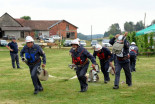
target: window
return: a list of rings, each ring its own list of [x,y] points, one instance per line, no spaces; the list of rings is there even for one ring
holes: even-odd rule
[[[66,25],[66,31],[70,30],[69,29],[69,25]]]

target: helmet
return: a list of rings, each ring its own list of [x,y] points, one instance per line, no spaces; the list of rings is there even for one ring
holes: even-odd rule
[[[98,51],[102,49],[102,46],[100,44],[96,44],[95,47],[95,51]]]
[[[132,42],[131,45],[136,45],[136,43],[134,42]]]
[[[76,39],[75,39],[71,41],[71,45],[75,44],[78,45],[79,45],[79,41]]]
[[[34,42],[34,40],[31,36],[27,36],[25,40],[26,43],[30,42]]]

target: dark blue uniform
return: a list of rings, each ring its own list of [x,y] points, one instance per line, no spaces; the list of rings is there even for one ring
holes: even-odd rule
[[[89,58],[93,64],[96,64],[95,58],[84,48],[82,47],[78,47],[77,51],[73,50],[70,51],[72,56],[73,64],[75,61],[75,65],[77,65],[77,69],[76,72],[79,82],[80,82],[81,90],[86,89],[88,85],[86,81],[87,81],[87,79],[85,75],[87,72],[87,70],[89,66],[89,61],[86,59]],[[77,59],[75,58],[78,58],[79,56],[81,61],[80,62],[75,60]],[[81,64],[79,63],[84,62]]]
[[[135,45],[131,45],[129,49],[130,53],[130,68],[131,72],[136,71],[136,67],[135,69],[136,64],[136,60],[138,53],[138,47]]]
[[[131,73],[129,63],[129,57],[128,59],[129,55],[128,57],[129,53],[129,43],[125,38],[124,42],[123,53],[123,57],[118,57],[116,54],[116,62],[115,69],[116,73],[115,76],[115,80],[114,84],[115,86],[119,86],[120,74],[121,69],[123,68],[125,73],[126,79],[126,85],[127,83],[129,87],[130,86],[132,85]],[[112,45],[115,43],[115,39],[117,38],[113,38],[108,42]]]
[[[111,53],[109,49],[104,47],[102,48],[100,53],[97,53],[95,50],[93,54],[93,55],[96,59],[96,56],[98,56],[100,61],[101,69],[101,70],[104,75],[104,82],[107,83],[105,82],[110,81],[109,73],[107,72],[109,68],[109,64],[110,60],[109,60],[112,54]]]
[[[45,54],[41,48],[41,47],[35,44],[34,44],[32,48],[28,48],[25,44],[24,48],[21,50],[20,56],[23,57],[24,57],[24,53],[26,58],[27,59],[29,68],[30,68],[30,72],[33,83],[35,90],[36,91],[40,90],[41,88],[42,90],[42,86],[38,78],[37,73],[37,67],[41,65],[41,60],[40,56],[44,58],[41,59],[43,60],[43,64],[46,64],[46,58]]]
[[[20,68],[19,63],[18,50],[18,44],[17,43],[12,41],[13,42],[11,42],[7,45],[14,51],[10,51],[10,54],[12,62],[12,67],[15,68],[16,68],[15,65],[15,60],[16,62],[17,68]]]

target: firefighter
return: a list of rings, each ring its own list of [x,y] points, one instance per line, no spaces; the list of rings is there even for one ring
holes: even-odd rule
[[[72,49],[70,50],[72,58],[72,63],[76,65],[77,69],[76,70],[76,74],[80,83],[81,88],[80,92],[86,92],[88,88],[87,79],[87,77],[85,76],[87,72],[89,65],[90,61],[89,63],[88,57],[90,59],[92,63],[92,67],[95,67],[96,62],[94,57],[92,57],[94,56],[90,54],[85,48],[81,47],[80,48],[79,41],[77,41],[76,39],[71,42]]]
[[[130,54],[129,52],[130,56],[130,68],[131,72],[135,72],[137,70],[135,68],[136,64],[136,60],[138,53],[138,47],[137,47],[135,42],[132,42],[129,49]]]
[[[41,64],[41,60],[40,56],[43,57],[42,60],[43,62],[42,67],[45,67],[46,62],[46,58],[45,54],[41,48],[41,47],[35,44],[34,45],[34,41],[32,37],[31,36],[27,36],[25,42],[26,40],[26,44],[21,51],[20,55],[22,59],[23,62],[25,60],[24,55],[24,53],[27,60],[27,65],[29,66],[31,77],[34,87],[34,94],[38,94],[39,91],[43,91],[43,88],[40,81],[39,80],[37,74],[37,73],[38,66],[39,68]]]
[[[18,45],[16,41],[16,38],[12,38],[12,42],[9,43],[6,47],[10,50],[10,54],[12,62],[12,66],[15,70],[16,67],[15,64],[15,60],[16,62],[17,68],[20,69],[19,61],[18,52]]]
[[[109,80],[110,82],[109,71],[108,73],[109,65],[110,61],[109,60],[112,54],[111,53],[109,49],[101,46],[102,45],[96,44],[95,47],[93,55],[96,59],[96,57],[97,55],[100,61],[101,70],[104,75],[104,83],[108,83]]]
[[[123,68],[125,73],[126,79],[126,83],[128,86],[132,86],[132,81],[130,68],[129,59],[129,43],[126,38],[126,37],[128,33],[127,32],[123,35],[120,35],[118,34],[108,42],[112,45],[113,45],[113,50],[112,50],[114,55],[116,56],[116,60],[115,71],[116,71],[115,76],[115,80],[113,89],[119,89],[120,73],[122,68]]]

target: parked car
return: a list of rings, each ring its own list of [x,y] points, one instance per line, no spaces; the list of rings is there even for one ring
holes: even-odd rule
[[[3,36],[4,41],[5,40],[8,40],[8,36]]]
[[[43,41],[46,43],[53,43],[54,41],[54,39],[52,38],[47,38]]]
[[[97,43],[98,45],[98,41],[97,40],[93,40],[92,39],[91,44],[92,47],[96,45]]]
[[[80,45],[85,46],[86,46],[86,42],[83,40],[81,40],[80,43]]]
[[[8,36],[8,39],[11,40],[14,38],[16,38],[13,34],[12,36]]]
[[[41,35],[37,38],[40,40],[44,40],[48,37],[47,36]]]
[[[60,36],[56,35],[51,35],[53,36],[49,36],[55,40],[60,40]]]
[[[8,42],[5,40],[0,40],[0,46],[4,46],[8,45]]]
[[[71,40],[65,40],[63,44],[63,46],[71,46]]]
[[[112,45],[108,42],[111,40],[107,39],[103,39],[102,42],[102,46],[105,47],[111,47]]]

